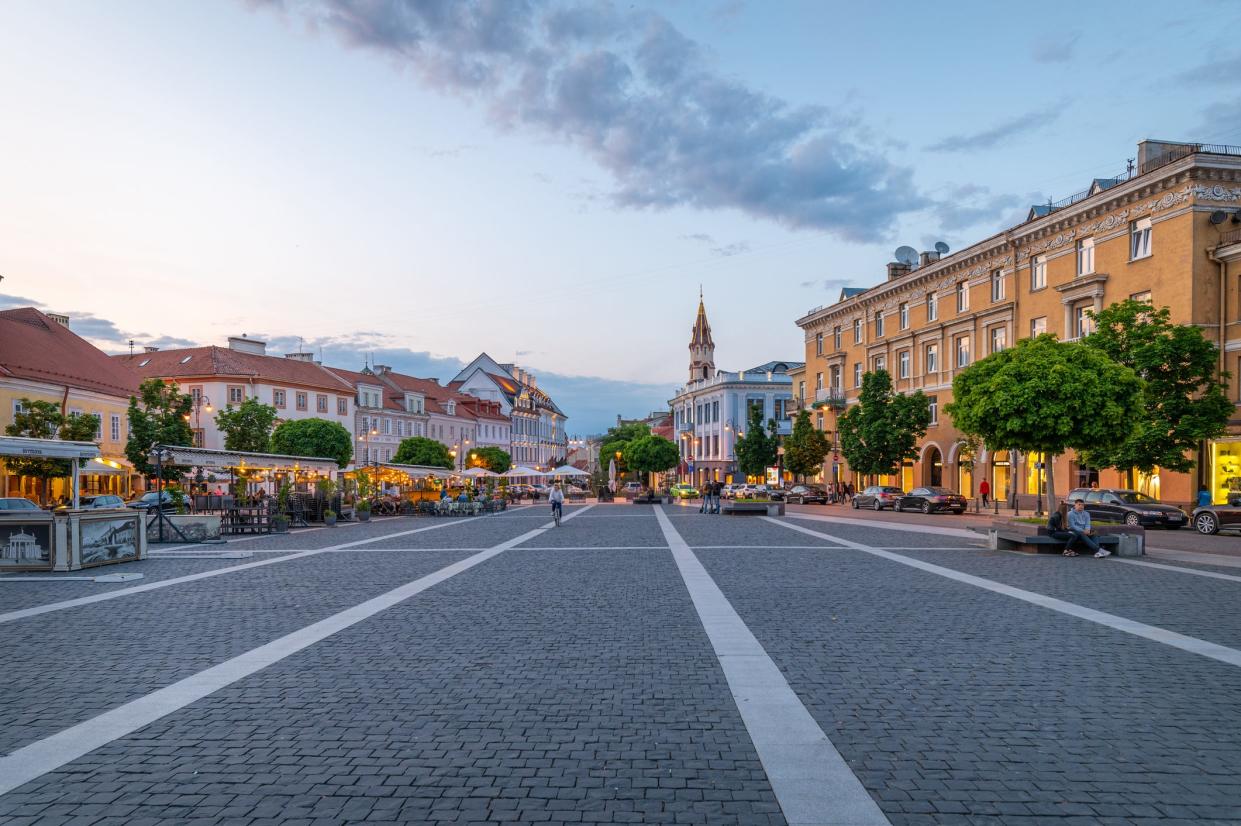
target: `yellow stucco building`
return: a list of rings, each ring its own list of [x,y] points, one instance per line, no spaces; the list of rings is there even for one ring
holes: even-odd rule
[[[1000,498],[1016,492],[1023,507],[1031,505],[1042,483],[1038,456],[981,451],[972,458],[943,408],[950,401],[953,377],[972,362],[1025,337],[1046,332],[1074,341],[1091,330],[1087,312],[1131,297],[1170,308],[1173,322],[1197,325],[1221,350],[1220,369],[1232,371],[1228,396],[1241,404],[1237,378],[1241,371],[1241,148],[1144,140],[1130,169],[1116,178],[1094,179],[1088,189],[1060,202],[1033,206],[1025,222],[952,254],[905,251],[901,261],[890,263],[885,282],[865,290],[845,290],[837,303],[813,309],[796,322],[805,333],[806,361],[804,404],[818,408],[812,417],[820,428],[834,432],[837,413],[856,400],[864,371],[887,368],[898,391],[922,390],[931,398],[934,422],[919,447],[919,456],[890,481],[902,485],[941,484],[972,496],[984,477]],[[1191,505],[1200,484],[1208,487],[1217,503],[1241,489],[1241,409],[1236,411],[1226,437],[1200,447],[1193,472],[1140,474],[1136,486],[1171,503]],[[1086,468],[1068,453],[1054,466],[1058,494],[1078,485],[1126,486],[1123,473]],[[828,459],[824,475],[862,484],[841,460]]]
[[[127,408],[130,396],[138,392],[139,376],[118,360],[113,359],[71,331],[68,317],[44,313],[32,307],[0,311],[0,432],[12,423],[23,399],[46,401],[57,405],[65,413],[81,413],[93,416],[98,420],[97,438],[103,461],[93,461],[82,471],[80,492],[130,494],[137,480],[123,454],[128,436]],[[38,501],[37,480],[12,475],[0,460],[0,496],[24,496]],[[53,482],[51,497],[68,496],[67,479]]]

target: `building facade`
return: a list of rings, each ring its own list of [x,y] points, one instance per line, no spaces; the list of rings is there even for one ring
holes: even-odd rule
[[[942,484],[972,497],[985,477],[995,495],[1030,506],[1045,487],[1045,459],[1039,455],[988,451],[983,444],[975,456],[942,408],[950,401],[953,377],[976,360],[1011,345],[1014,340],[1047,332],[1072,342],[1092,332],[1089,312],[1129,298],[1169,307],[1173,322],[1194,325],[1221,348],[1220,368],[1241,376],[1241,171],[1241,148],[1147,141],[1139,145],[1136,165],[1115,178],[1095,179],[1088,189],[1060,202],[1033,206],[1026,221],[951,255],[923,252],[917,263],[889,263],[885,282],[811,311],[798,320],[806,346],[805,404],[815,408],[813,419],[821,430],[836,431],[836,417],[857,398],[864,372],[886,368],[899,392],[923,391],[931,400],[932,423],[913,460],[885,482],[903,485]],[[1135,486],[1172,504],[1192,504],[1199,485],[1208,487],[1217,503],[1241,487],[1241,412],[1231,420],[1229,436],[1201,446],[1193,472],[1136,474]],[[1071,452],[1055,461],[1058,494],[1079,485],[1126,487],[1128,473],[1084,467]],[[858,485],[864,482],[842,461],[834,472]],[[1228,393],[1240,402],[1235,377]]]
[[[93,416],[97,422],[96,440],[100,446],[102,462],[92,461],[81,475],[80,488],[82,494],[113,493],[128,497],[140,483],[125,455],[128,432],[128,405],[130,397],[138,392],[139,375],[72,332],[68,316],[44,313],[31,307],[0,311],[0,433],[14,421],[24,399],[54,403],[64,414],[79,413]],[[23,496],[38,500],[37,480],[9,474],[0,460],[0,496]],[[69,495],[66,480],[54,480],[50,494],[53,498]]]
[[[510,455],[514,464],[528,466],[538,470],[546,470],[565,461],[568,453],[567,417],[550,396],[540,389],[535,376],[515,364],[500,364],[483,352],[453,378],[448,386],[450,390],[497,403],[502,414],[509,418]]]
[[[761,408],[763,421],[775,420],[779,437],[791,434],[794,392],[790,371],[803,367],[801,362],[772,361],[748,370],[734,372],[717,370],[714,361],[714,343],[701,296],[690,340],[689,381],[677,390],[671,402],[674,437],[682,457],[676,473],[679,481],[699,485],[706,481],[742,482],[736,464],[734,448],[737,439],[743,436],[751,408]]]

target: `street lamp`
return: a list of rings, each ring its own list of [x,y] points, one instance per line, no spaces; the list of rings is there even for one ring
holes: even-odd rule
[[[365,431],[363,435],[357,438],[364,441],[366,448],[366,455],[367,459],[364,464],[373,464],[374,468],[372,472],[373,478],[377,479],[377,469],[378,465],[377,458],[372,452],[370,448],[370,437],[378,434],[378,429],[373,427]]]
[[[209,415],[213,410],[210,398],[200,393],[191,394],[194,423],[196,446],[201,447],[205,446],[201,428],[201,413],[204,409]],[[189,417],[186,416],[187,422]]]

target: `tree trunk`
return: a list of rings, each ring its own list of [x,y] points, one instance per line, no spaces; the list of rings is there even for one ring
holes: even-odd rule
[[[1047,459],[1044,453],[1047,476],[1046,490],[1048,506],[1047,511],[1050,514],[1056,510],[1055,486],[1054,473],[1055,455]]]

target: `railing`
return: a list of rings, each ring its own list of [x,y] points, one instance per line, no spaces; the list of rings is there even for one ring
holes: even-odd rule
[[[815,405],[825,405],[834,409],[842,409],[847,405],[847,400],[843,391],[839,388],[830,387],[816,389],[815,400]]]
[[[1241,243],[1241,229],[1229,231],[1221,234],[1218,246],[1220,247],[1238,243]]]
[[[1140,174],[1144,174],[1194,154],[1212,154],[1241,156],[1241,146],[1218,144],[1187,144],[1182,146],[1177,146],[1149,160],[1140,167]]]

